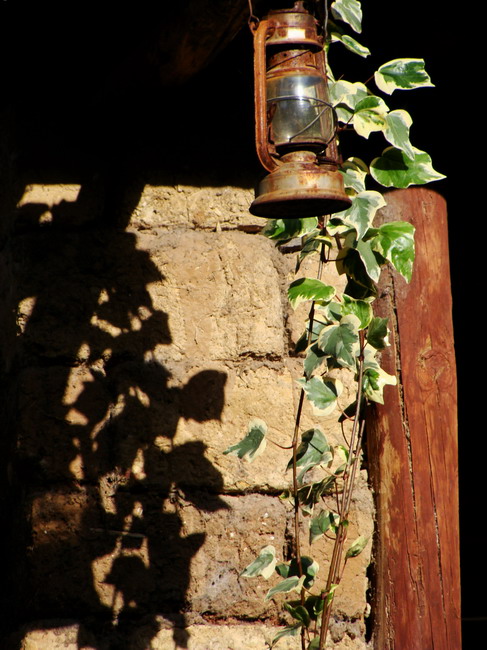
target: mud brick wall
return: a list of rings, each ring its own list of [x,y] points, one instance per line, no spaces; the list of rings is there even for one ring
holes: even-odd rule
[[[250,189],[178,186],[145,187],[125,230],[112,230],[81,222],[77,227],[62,228],[63,217],[76,212],[84,188],[73,185],[27,185],[16,209],[19,222],[28,214],[29,220],[9,237],[2,252],[3,277],[8,279],[2,309],[15,320],[15,330],[3,339],[3,372],[8,372],[12,437],[11,481],[17,500],[16,559],[23,579],[16,589],[22,608],[24,648],[51,648],[69,641],[68,647],[105,648],[121,638],[130,639],[129,647],[234,648],[264,648],[282,619],[278,603],[262,601],[268,585],[239,577],[239,573],[263,546],[272,542],[285,559],[292,531],[289,510],[277,496],[291,481],[285,469],[289,453],[272,445],[251,465],[221,453],[242,436],[251,417],[266,419],[276,441],[284,445],[290,440],[301,363],[290,351],[301,330],[303,313],[293,314],[284,299],[295,257],[281,253],[263,236],[246,232],[262,222],[248,215]],[[368,551],[351,563],[338,592],[332,634],[337,648],[363,648]],[[363,472],[355,499],[351,534],[372,534],[371,499]],[[319,424],[331,438],[339,439],[331,418],[317,421],[307,411],[304,425]],[[325,566],[330,547],[316,543],[311,553]]]
[[[290,443],[302,361],[291,353],[305,321],[305,310],[293,314],[285,295],[296,260],[256,232],[263,222],[247,213],[259,169],[253,159],[251,98],[244,107],[241,76],[225,84],[225,98],[247,111],[241,121],[214,100],[203,116],[195,112],[193,99],[218,98],[222,83],[210,71],[198,87],[141,97],[136,92],[104,97],[101,105],[88,103],[96,93],[68,95],[72,76],[56,76],[64,91],[49,98],[29,87],[29,96],[19,95],[16,116],[7,110],[1,117],[0,272],[1,509],[3,535],[9,550],[3,556],[2,618],[4,647],[15,650],[188,648],[192,650],[261,650],[285,621],[279,601],[263,602],[266,591],[275,581],[240,579],[239,574],[263,546],[272,543],[286,560],[293,534],[289,510],[278,496],[291,480],[285,470],[289,453],[271,445],[251,466],[221,452],[242,437],[251,418],[265,419],[277,443]],[[349,563],[337,595],[329,645],[340,650],[364,648],[370,549]],[[363,470],[353,504],[349,537],[373,534],[372,499]],[[341,442],[332,417],[318,420],[306,409],[303,426],[320,425],[331,440]],[[325,567],[331,547],[316,541],[311,554]],[[279,642],[282,648],[297,648],[296,639]]]

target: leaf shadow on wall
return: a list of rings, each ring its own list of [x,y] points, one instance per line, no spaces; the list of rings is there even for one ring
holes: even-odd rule
[[[27,203],[17,210],[11,252],[17,268],[15,304],[31,305],[12,364],[19,418],[14,433],[18,450],[14,470],[23,513],[31,513],[32,531],[25,531],[23,546],[16,532],[17,577],[21,571],[23,580],[14,580],[17,600],[15,623],[43,620],[66,619],[79,623],[78,648],[146,648],[162,624],[173,628],[175,647],[188,647],[185,613],[192,560],[205,541],[205,532],[186,532],[182,510],[187,507],[210,513],[228,507],[218,495],[224,485],[220,474],[206,458],[204,441],[196,440],[178,445],[173,441],[180,418],[202,422],[221,418],[226,373],[203,369],[173,388],[170,373],[161,360],[172,341],[167,312],[155,308],[148,287],[165,280],[146,251],[138,249],[135,234],[126,231],[117,207],[123,203],[125,216],[130,214],[122,186],[105,177],[90,186],[84,183],[75,202],[63,201],[53,207],[42,203]],[[104,190],[104,213],[94,220],[90,212]],[[51,221],[39,227],[41,214],[51,213]],[[131,186],[131,201],[134,206],[141,196]],[[106,227],[115,220],[122,228]]]

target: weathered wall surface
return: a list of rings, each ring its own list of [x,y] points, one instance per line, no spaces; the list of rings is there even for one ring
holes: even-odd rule
[[[285,560],[293,537],[288,508],[277,496],[291,479],[285,471],[289,452],[272,446],[250,466],[221,453],[242,437],[251,417],[265,419],[276,442],[287,445],[291,436],[301,362],[292,355],[293,344],[300,334],[306,313],[292,314],[284,294],[295,262],[255,231],[263,223],[247,213],[257,172],[253,161],[251,87],[244,60],[251,69],[251,44],[224,57],[217,71],[184,88],[161,90],[149,67],[127,54],[132,39],[151,47],[146,28],[152,16],[137,14],[136,30],[130,13],[121,32],[94,22],[89,14],[70,30],[44,19],[28,28],[20,50],[16,40],[9,61],[18,76],[9,97],[17,111],[0,116],[0,172],[0,382],[1,412],[0,494],[3,535],[9,550],[2,558],[3,645],[10,650],[187,648],[191,650],[262,649],[284,622],[279,604],[262,600],[271,583],[239,578],[239,572],[270,542]],[[364,648],[368,550],[349,564],[337,595],[330,645],[343,650]],[[371,499],[363,472],[354,503],[349,536],[372,533]],[[331,548],[316,542],[312,553],[323,567]],[[318,422],[332,440],[339,440],[330,418]],[[281,641],[281,648],[296,648],[296,641]],[[303,426],[317,422],[307,410]]]
[[[239,572],[264,546],[272,542],[285,560],[292,535],[289,510],[276,496],[291,480],[284,470],[290,453],[272,446],[250,466],[221,453],[242,436],[251,417],[266,419],[277,443],[289,444],[301,362],[289,351],[300,332],[301,320],[289,310],[284,293],[294,262],[294,255],[284,255],[260,234],[248,234],[259,221],[246,212],[252,193],[246,189],[178,186],[148,186],[143,191],[125,230],[100,228],[78,205],[84,189],[76,186],[27,186],[16,208],[17,227],[2,250],[2,267],[9,280],[2,311],[15,320],[15,332],[3,342],[4,372],[9,372],[10,398],[14,403],[12,481],[25,522],[17,530],[19,572],[26,582],[18,586],[17,597],[22,600],[21,648],[109,648],[124,640],[129,648],[264,648],[283,619],[277,603],[262,601],[268,585],[239,577]],[[337,596],[332,638],[338,648],[365,648],[364,628],[367,552],[350,564]],[[363,475],[356,495],[350,535],[372,533],[371,498]],[[312,552],[323,567],[331,549],[317,542]],[[319,422],[331,438],[339,439],[330,419]],[[76,226],[64,226],[72,213],[80,215]],[[304,426],[316,421],[306,412]]]

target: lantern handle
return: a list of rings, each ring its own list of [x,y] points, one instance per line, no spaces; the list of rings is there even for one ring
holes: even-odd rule
[[[269,22],[267,18],[263,18],[254,33],[254,69],[255,91],[255,125],[256,149],[259,160],[262,165],[267,171],[271,172],[277,169],[279,165],[278,161],[272,157],[269,147],[268,142],[267,107],[266,94],[266,52],[265,48]]]

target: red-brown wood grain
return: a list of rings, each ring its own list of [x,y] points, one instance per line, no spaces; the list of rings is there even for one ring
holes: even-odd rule
[[[416,258],[412,280],[409,286],[396,272],[386,271],[381,282],[378,313],[390,319],[391,345],[382,356],[384,370],[398,375],[398,386],[385,388],[385,405],[371,409],[367,426],[370,473],[376,496],[377,528],[375,547],[375,593],[373,606],[373,630],[375,646],[381,650],[456,650],[461,648],[458,500],[457,419],[456,374],[454,353],[446,208],[443,198],[430,190],[415,188],[386,194],[387,207],[381,211],[382,222],[401,220],[410,221],[416,228]]]

